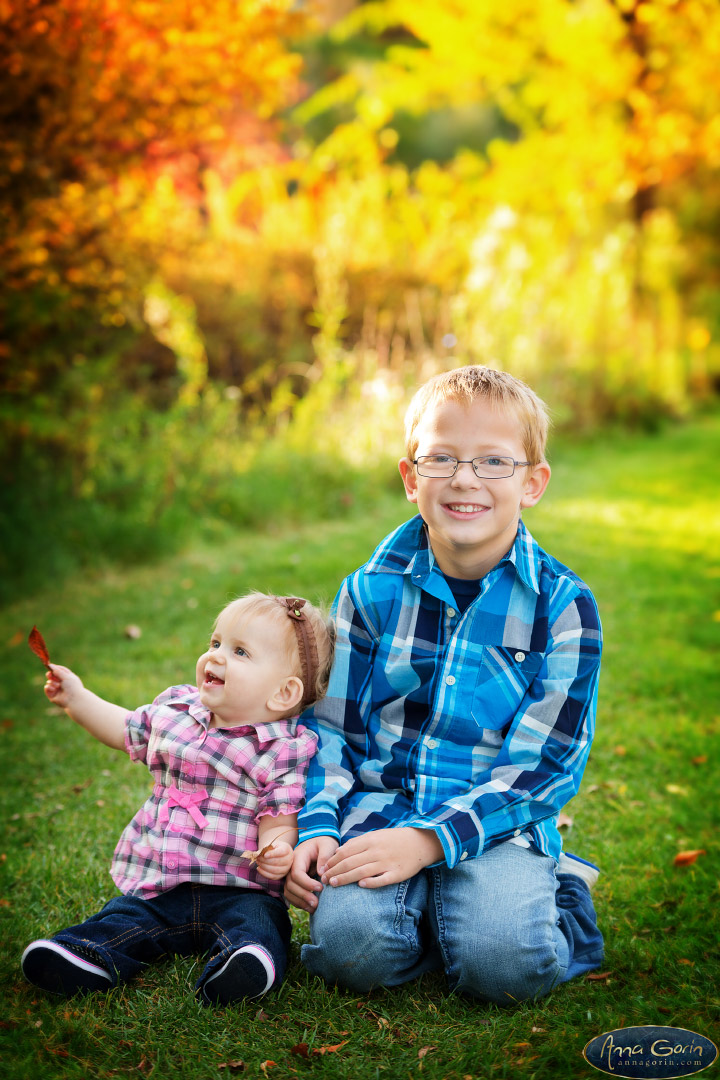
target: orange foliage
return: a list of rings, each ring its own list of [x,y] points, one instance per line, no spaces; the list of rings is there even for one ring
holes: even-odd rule
[[[152,273],[160,242],[159,219],[170,209],[179,221],[190,210],[175,207],[170,189],[185,191],[197,205],[202,167],[226,165],[235,173],[259,160],[278,158],[276,149],[253,154],[251,146],[273,146],[274,131],[265,129],[273,112],[294,98],[300,61],[284,43],[303,23],[290,0],[62,0],[0,0],[0,197],[5,206],[0,227],[0,277],[6,293],[6,323],[25,353],[42,337],[41,323],[59,319],[69,326],[71,310],[91,306],[109,329],[137,319],[143,281]],[[31,296],[36,290],[56,300],[36,305]],[[20,357],[18,378],[25,379],[26,362]]]

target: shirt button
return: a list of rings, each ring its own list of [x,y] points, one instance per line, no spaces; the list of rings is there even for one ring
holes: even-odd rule
[[[449,687],[450,686],[454,685],[456,681],[455,677],[451,675],[449,675],[446,679],[446,683]]]
[[[176,865],[176,861],[171,859],[172,860],[168,860],[167,865],[169,869],[175,869],[177,864]]]
[[[469,852],[465,851],[461,854],[460,861],[462,861],[468,858],[468,853]]]
[[[432,739],[428,739],[426,745],[428,749],[433,749],[437,748],[438,744],[437,740]]]
[[[448,606],[447,611],[447,615],[449,618],[453,618],[455,616],[456,612],[454,608]]]
[[[523,651],[519,651],[515,653],[515,657],[514,657],[517,662],[522,662],[526,659],[526,655]]]
[[[514,837],[517,837],[521,835],[521,831],[520,829],[516,829],[513,834]]]

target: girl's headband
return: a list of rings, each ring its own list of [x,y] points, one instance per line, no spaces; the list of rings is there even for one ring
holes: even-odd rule
[[[296,637],[302,672],[303,686],[303,695],[299,708],[300,712],[315,699],[315,688],[317,679],[319,664],[316,638],[311,624],[306,615],[302,610],[306,603],[304,599],[292,597],[277,597],[279,603],[285,606],[288,616],[291,620]]]

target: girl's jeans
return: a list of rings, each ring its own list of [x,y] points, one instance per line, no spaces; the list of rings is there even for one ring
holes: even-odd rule
[[[311,942],[302,948],[301,959],[310,972],[361,994],[375,987],[399,985],[429,970],[444,968],[451,989],[505,1006],[547,993],[554,986],[600,965],[603,957],[603,944],[589,890],[579,877],[556,873],[554,859],[510,843],[503,843],[476,858],[460,862],[452,870],[445,866],[429,867],[403,883],[369,889],[353,884],[324,888],[311,921]]]
[[[198,991],[206,979],[225,963],[231,953],[242,946],[251,944],[263,946],[273,957],[276,973],[275,988],[280,984],[286,968],[291,929],[284,902],[258,890],[190,883],[185,883],[149,899],[134,895],[121,895],[110,900],[100,912],[81,924],[66,929],[54,935],[53,940],[106,969],[112,977],[114,986],[139,974],[147,964],[170,954],[208,954],[207,963],[196,985]]]

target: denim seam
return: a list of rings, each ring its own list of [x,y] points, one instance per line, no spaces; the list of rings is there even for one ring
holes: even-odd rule
[[[393,927],[394,931],[407,942],[410,948],[417,956],[421,956],[423,953],[422,943],[420,939],[419,929],[416,929],[416,933],[412,935],[406,932],[404,925],[409,918],[405,904],[409,885],[409,879],[400,883],[396,892],[395,903],[396,912]]]
[[[446,926],[442,906],[442,869],[431,869],[432,890],[437,929],[437,941],[440,948],[445,966],[446,977],[449,973],[452,965],[446,933]]]

